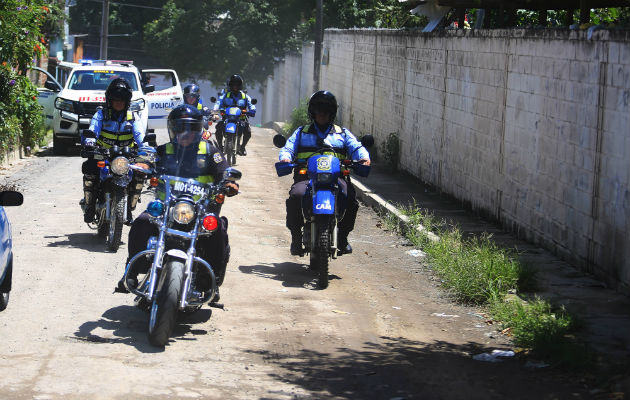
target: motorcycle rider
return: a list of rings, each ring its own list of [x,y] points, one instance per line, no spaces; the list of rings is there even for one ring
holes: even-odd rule
[[[223,179],[223,173],[229,166],[219,150],[211,143],[202,139],[203,117],[200,111],[194,106],[186,104],[175,107],[168,116],[168,130],[170,141],[157,147],[158,160],[155,167],[157,172],[175,176],[194,179],[204,183],[218,182]],[[219,286],[223,283],[227,263],[229,259],[230,249],[227,231],[229,222],[225,216],[220,216],[221,226],[213,235],[198,237],[197,248],[198,255],[208,261],[213,268]],[[144,212],[134,220],[129,233],[128,244],[128,258],[126,264],[137,253],[146,249],[149,238],[158,235],[158,229],[150,220],[148,212]],[[145,260],[139,260],[133,264],[134,269],[128,272],[128,287],[137,287],[139,273],[146,273],[151,265]],[[230,181],[225,185],[228,189],[228,197],[238,194],[239,185]],[[126,292],[122,280],[118,283],[117,292]],[[214,212],[219,215],[220,205]],[[218,292],[214,300],[218,301]]]
[[[241,108],[246,108],[248,116],[254,117],[256,112],[256,107],[252,102],[251,97],[243,92],[243,80],[240,75],[234,74],[227,81],[228,90],[218,99],[214,106],[214,111],[224,110],[228,107],[237,106]],[[247,122],[240,148],[236,150],[238,155],[247,156],[246,146],[251,137],[251,128]],[[223,135],[225,128],[225,122],[220,120],[217,124],[215,133],[219,147],[223,152]],[[215,114],[215,121],[219,119],[219,115]]]
[[[89,151],[96,146],[110,148],[115,145],[121,147],[130,146],[128,147],[140,146],[144,138],[144,131],[139,117],[129,110],[132,94],[131,85],[123,78],[115,78],[109,84],[105,93],[105,106],[98,109],[92,118],[89,129],[96,134],[96,139],[81,137],[83,150]],[[99,182],[99,170],[96,159],[90,157],[82,165],[84,197],[81,202],[85,205],[84,221],[89,224],[94,220],[95,214],[96,193]],[[132,211],[136,205],[133,200],[138,198],[142,189],[143,181],[134,179],[131,184],[132,192],[129,196],[129,207]],[[128,216],[132,217],[129,211]]]
[[[306,159],[314,154],[312,153],[324,145],[332,146],[336,157],[342,160],[348,158],[358,160],[366,165],[370,165],[369,153],[348,129],[333,124],[338,108],[335,96],[329,91],[321,90],[314,93],[310,98],[308,104],[308,115],[312,123],[296,129],[279,153],[279,161],[288,163],[296,159]],[[308,179],[307,175],[301,175],[296,172],[294,176],[294,183],[289,191],[290,196],[286,201],[286,226],[291,232],[292,239],[290,250],[292,255],[303,255],[302,238],[302,228],[304,224],[301,207],[302,199],[307,189]],[[358,203],[355,190],[348,176],[346,180],[339,178],[338,184],[342,194],[341,201],[345,201],[346,209],[343,217],[338,224],[338,248],[341,254],[351,253],[352,249],[348,242],[348,234],[353,230],[358,208]]]
[[[204,118],[204,127],[203,140],[210,140],[211,136],[209,129],[210,124],[208,121],[211,111],[208,107],[204,106],[202,101],[200,97],[200,88],[197,84],[193,83],[185,86],[183,93],[184,100],[184,104],[188,104],[193,106],[197,108],[202,114]]]

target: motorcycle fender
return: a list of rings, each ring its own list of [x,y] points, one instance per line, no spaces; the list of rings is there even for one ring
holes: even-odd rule
[[[226,124],[225,131],[227,133],[236,133],[237,127],[238,126],[234,123],[230,122]]]
[[[178,249],[169,249],[165,254],[171,257],[181,259],[185,261],[187,260],[187,256],[186,252],[183,251]]]
[[[326,190],[319,190],[314,193],[313,199],[313,214],[318,215],[324,214],[329,215],[334,214],[335,208],[335,198],[334,194],[330,191]]]

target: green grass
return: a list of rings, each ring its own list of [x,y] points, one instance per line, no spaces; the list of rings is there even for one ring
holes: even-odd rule
[[[388,229],[400,231],[416,246],[422,249],[427,255],[429,265],[440,279],[443,287],[449,291],[457,301],[466,304],[480,305],[486,307],[492,317],[502,325],[513,338],[514,344],[529,349],[538,356],[550,358],[574,367],[580,367],[588,364],[589,356],[584,347],[576,344],[569,334],[577,325],[575,318],[561,307],[555,307],[547,301],[536,297],[528,301],[515,296],[506,301],[507,293],[523,293],[536,287],[535,271],[529,266],[523,265],[518,259],[515,251],[499,247],[488,233],[464,239],[460,229],[436,218],[425,210],[421,210],[414,206],[402,208],[403,212],[409,219],[407,226],[402,232],[396,218],[391,215],[384,217],[385,225]],[[430,232],[436,234],[440,239],[431,238]],[[421,224],[425,230],[414,229]]]

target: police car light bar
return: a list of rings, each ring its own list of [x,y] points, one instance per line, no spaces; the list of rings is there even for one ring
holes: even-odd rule
[[[93,65],[127,65],[125,66],[133,65],[133,61],[131,60],[97,60],[85,59],[81,59],[80,58],[79,63],[84,66]]]

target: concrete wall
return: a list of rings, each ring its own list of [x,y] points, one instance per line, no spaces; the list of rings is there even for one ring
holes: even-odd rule
[[[432,34],[385,30],[326,30],[324,47],[329,51],[328,64],[322,66],[321,87],[334,92],[340,104],[339,121],[358,135],[372,133],[381,149],[389,133],[397,132],[400,146],[399,167],[495,218],[519,235],[553,250],[563,257],[615,284],[630,285],[630,44],[630,31],[596,31],[589,41],[586,32],[546,30],[499,30],[455,31]],[[306,84],[296,82],[298,61],[288,57],[284,64],[279,63],[265,95],[287,105],[278,105],[275,114],[263,120],[287,120]]]

